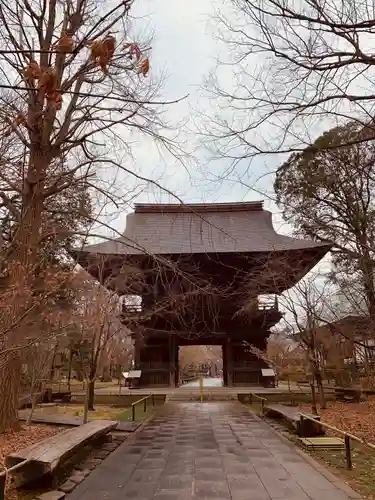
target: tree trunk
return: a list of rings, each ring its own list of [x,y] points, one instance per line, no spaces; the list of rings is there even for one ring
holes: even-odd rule
[[[85,394],[84,405],[83,424],[84,424],[88,422],[89,401],[89,386],[90,388],[89,380],[86,379],[85,384]]]
[[[21,363],[18,352],[10,352],[3,356],[0,356],[0,434],[12,430],[17,430],[20,426],[18,413],[20,385]]]
[[[326,409],[326,401],[323,383],[321,374],[320,373],[318,369],[315,376],[317,383],[319,394],[319,400],[321,409]]]
[[[312,400],[311,409],[311,410],[314,415],[318,415],[317,406],[316,392],[315,385],[315,381],[313,377],[310,383]]]
[[[17,235],[12,244],[13,250],[8,257],[9,267],[9,275],[7,287],[9,290],[14,289],[15,293],[11,311],[7,314],[2,326],[7,333],[8,338],[5,344],[6,348],[13,349],[0,357],[0,434],[6,431],[19,428],[18,410],[21,379],[21,360],[19,347],[25,333],[22,327],[23,316],[32,302],[30,287],[35,275],[35,269],[43,208],[43,199],[39,196],[41,185],[36,185],[32,187],[26,177],[25,181],[23,203],[23,215],[18,228]],[[30,158],[30,164],[39,172],[36,164]]]
[[[31,396],[31,407],[26,423],[26,425],[30,425],[32,421],[32,417],[34,413],[38,397],[38,394],[34,391]]]
[[[88,384],[88,407],[89,411],[95,411],[94,405],[95,389],[96,370],[94,366],[92,366],[90,370],[90,376]]]
[[[55,373],[55,361],[58,348],[58,343],[56,343],[53,353],[53,356],[51,362],[51,366],[49,378],[50,382],[53,383],[53,381]]]
[[[89,388],[88,389],[88,407],[89,411],[95,411],[94,405],[95,387],[95,379],[90,379],[88,383]]]
[[[68,391],[71,391],[71,379],[72,369],[73,355],[73,351],[74,350],[70,349],[69,357],[68,372],[68,381],[67,385]]]

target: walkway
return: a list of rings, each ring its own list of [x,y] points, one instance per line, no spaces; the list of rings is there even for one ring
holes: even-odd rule
[[[303,458],[289,442],[280,437],[265,423],[253,416],[237,402],[233,403],[194,403],[166,404],[160,414],[131,437],[113,453],[82,483],[68,496],[67,500],[269,500],[346,500],[360,497],[351,490],[322,468],[317,469]]]

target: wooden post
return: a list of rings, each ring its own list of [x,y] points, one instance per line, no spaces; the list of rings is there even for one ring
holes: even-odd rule
[[[225,345],[226,351],[226,359],[227,379],[227,386],[232,388],[233,384],[233,374],[232,369],[233,371],[232,360],[232,347],[230,342],[229,339]]]
[[[175,336],[170,334],[169,333],[168,340],[168,359],[169,381],[169,385],[170,387],[174,387],[176,386],[175,365],[175,357],[176,345]]]
[[[262,397],[261,402],[261,415],[264,416],[264,400]]]
[[[144,400],[144,413],[148,412],[147,411],[147,402],[148,398],[146,397]]]
[[[303,415],[300,415],[299,430],[298,434],[300,437],[304,437],[304,419]]]
[[[250,405],[254,404],[253,403],[253,396],[251,392],[249,398]]]
[[[135,421],[135,405],[133,402],[132,407],[132,421]]]
[[[156,395],[152,394],[152,405],[155,406],[155,396]]]
[[[352,469],[352,458],[351,453],[350,438],[349,436],[345,434],[345,448],[347,467],[348,469]]]
[[[223,372],[223,385],[225,388],[228,384],[227,369],[227,360],[226,343],[223,343],[222,347],[221,345],[222,350],[222,354]]]

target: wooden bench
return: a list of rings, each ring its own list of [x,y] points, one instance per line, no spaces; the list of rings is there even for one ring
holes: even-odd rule
[[[5,466],[8,469],[26,460],[28,461],[25,465],[16,470],[14,474],[10,471],[13,486],[17,487],[41,477],[46,474],[54,474],[60,466],[82,447],[90,441],[96,440],[102,437],[117,426],[118,422],[103,420],[94,420],[82,425],[66,430],[42,441],[13,453],[7,456],[5,460]]]
[[[272,417],[282,418],[288,424],[289,428],[295,432],[301,437],[310,437],[324,435],[325,432],[322,426],[308,419],[301,419],[301,414],[298,407],[288,406],[280,404],[270,404],[265,404],[264,409],[265,413]],[[311,414],[305,412],[305,414],[312,418],[318,423],[320,420],[320,416]]]

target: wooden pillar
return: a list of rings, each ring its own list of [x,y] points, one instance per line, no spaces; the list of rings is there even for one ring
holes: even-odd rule
[[[174,334],[170,334],[169,337],[169,361],[168,359],[169,365],[169,383],[170,387],[175,387],[175,372],[176,370],[175,361],[176,353],[175,355],[176,347],[176,339]]]
[[[179,376],[180,372],[179,361],[179,347],[176,341],[175,350],[175,387],[178,387],[180,382],[180,378]]]
[[[139,368],[139,365],[141,361],[141,347],[140,342],[137,338],[134,343],[134,364],[135,368]]]
[[[224,359],[225,361],[226,383],[224,378],[224,385],[230,387],[233,385],[232,374],[233,367],[232,366],[232,348],[231,343],[229,338],[225,344],[224,343],[223,350],[223,373],[224,371]]]
[[[227,353],[226,344],[225,342],[222,346],[222,366],[223,380],[223,384],[225,388],[227,385],[228,380],[227,367]]]

